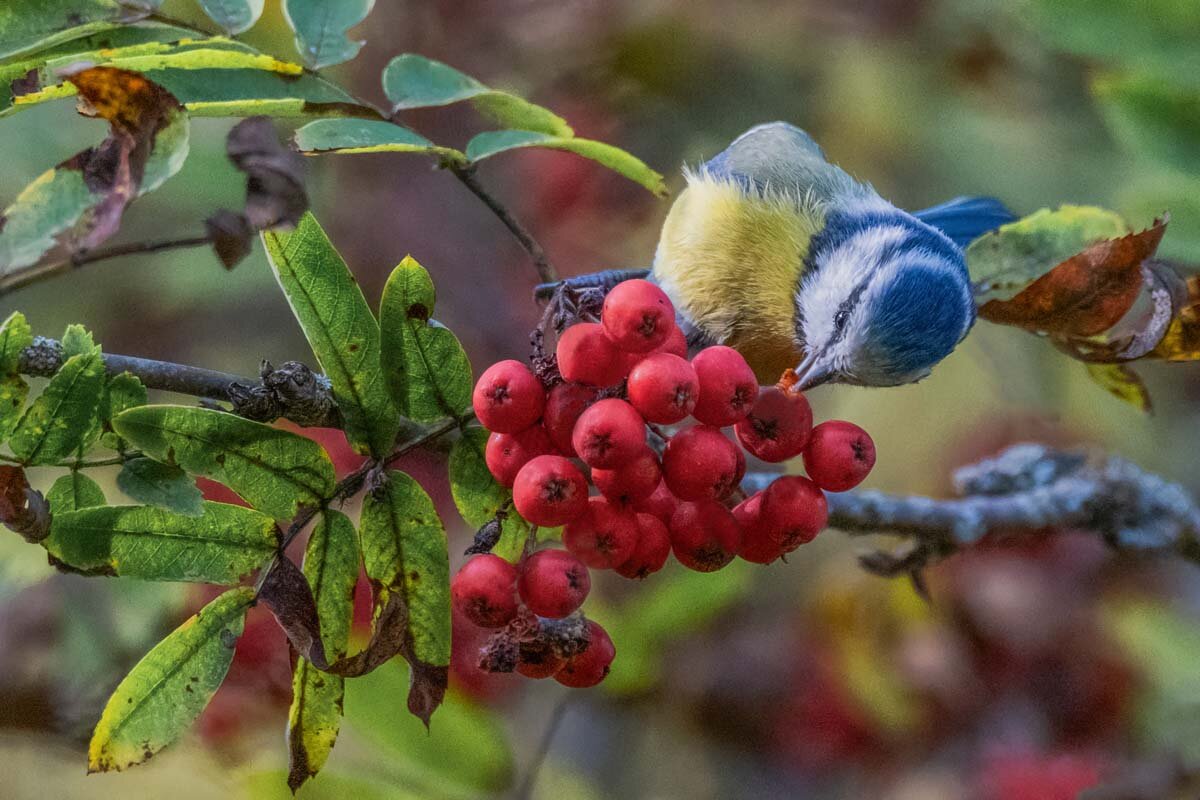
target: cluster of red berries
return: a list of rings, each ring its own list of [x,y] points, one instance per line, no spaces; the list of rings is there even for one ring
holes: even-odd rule
[[[473,394],[476,417],[492,433],[486,449],[486,464],[498,482],[512,489],[515,509],[532,525],[563,528],[564,550],[543,550],[526,557],[518,568],[496,557],[480,556],[467,563],[454,580],[454,597],[462,612],[479,625],[506,626],[519,613],[513,586],[529,611],[542,618],[562,618],[580,607],[590,586],[588,569],[611,569],[628,578],[643,578],[661,569],[672,552],[685,567],[706,572],[721,569],[737,556],[766,565],[814,538],[828,521],[824,490],[843,491],[860,483],[875,463],[874,445],[864,430],[848,422],[830,421],[813,427],[812,412],[804,395],[774,387],[761,388],[751,368],[737,350],[722,346],[707,347],[688,361],[686,341],[666,293],[646,280],[620,283],[605,299],[599,323],[576,323],[560,335],[555,356],[562,381],[549,389],[523,362],[502,360],[482,373]],[[763,461],[780,462],[803,455],[808,477],[786,474],[749,498],[740,497],[747,452]],[[585,658],[587,677],[601,680],[613,655],[611,640],[595,625],[592,645],[566,664]],[[690,416],[698,423],[670,433],[658,427],[683,423]],[[647,429],[662,444],[661,453],[647,444]],[[589,497],[589,475],[600,495]],[[592,656],[597,634],[604,647]],[[736,442],[721,429],[733,426]]]

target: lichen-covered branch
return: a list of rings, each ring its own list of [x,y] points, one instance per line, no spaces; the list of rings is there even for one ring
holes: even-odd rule
[[[911,574],[988,536],[1033,534],[1048,529],[1084,530],[1101,536],[1113,547],[1126,550],[1171,552],[1200,563],[1200,508],[1186,490],[1122,458],[1061,451],[1037,443],[1011,446],[999,455],[959,469],[953,477],[957,497],[943,499],[896,495],[869,490],[829,494],[830,526],[852,535],[893,534],[909,538],[908,544],[895,553],[875,552],[862,556],[863,567],[883,575]],[[761,489],[775,476],[756,472],[743,483],[748,491]]]
[[[170,362],[115,354],[104,354],[103,358],[108,374],[132,373],[149,388],[231,403],[236,414],[265,423],[283,416],[302,426],[338,427],[341,420],[327,380],[300,362],[287,362],[275,369],[269,362],[263,362],[258,380],[224,372]],[[64,359],[61,342],[38,336],[21,354],[19,368],[22,374],[45,377],[53,375],[62,365]]]

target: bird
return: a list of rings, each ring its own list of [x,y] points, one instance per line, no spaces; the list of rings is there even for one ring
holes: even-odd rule
[[[791,390],[804,391],[828,383],[884,388],[919,382],[963,340],[976,320],[976,308],[963,250],[972,240],[1017,218],[995,197],[963,196],[915,213],[903,211],[832,162],[808,133],[786,122],[770,122],[750,128],[716,156],[694,168],[684,168],[685,185],[664,221],[651,270],[610,270],[538,287],[541,298],[556,287],[608,289],[617,282],[644,276],[666,292],[692,347],[725,344],[741,352],[762,383],[772,383],[792,369]]]

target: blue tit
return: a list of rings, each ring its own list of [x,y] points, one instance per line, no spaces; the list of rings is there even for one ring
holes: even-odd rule
[[[671,298],[692,344],[726,344],[740,351],[763,382],[776,382],[786,368],[796,369],[799,391],[829,382],[871,386],[896,386],[918,381],[954,350],[975,322],[975,305],[962,250],[972,239],[1015,218],[998,200],[962,197],[914,215],[899,209],[828,160],[810,135],[791,125],[777,121],[752,128],[699,168],[685,170],[687,187],[674,202],[663,227],[650,276]],[[602,284],[632,275],[627,271],[597,276]],[[573,285],[587,285],[587,277],[570,280]]]

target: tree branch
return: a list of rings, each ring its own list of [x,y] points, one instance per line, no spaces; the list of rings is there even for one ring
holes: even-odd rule
[[[128,372],[138,377],[148,388],[232,403],[235,414],[266,423],[283,416],[302,426],[340,427],[340,416],[327,380],[299,362],[287,362],[276,369],[268,362],[263,362],[259,380],[209,369],[150,359],[105,353],[103,359],[107,372],[112,375]],[[22,351],[19,362],[20,373],[32,376],[49,377],[59,370],[64,360],[62,346],[57,340],[37,336],[32,344]]]
[[[40,281],[68,273],[83,266],[126,255],[155,253],[165,250],[211,245],[212,240],[208,235],[121,244],[79,253],[57,261],[38,263],[0,275],[0,296]]]
[[[909,538],[909,544],[896,553],[873,552],[859,559],[866,569],[886,576],[909,574],[976,543],[985,536],[1033,535],[1047,529],[1084,530],[1101,536],[1113,547],[1121,550],[1170,552],[1200,564],[1200,508],[1186,490],[1121,458],[1059,451],[1037,443],[1012,446],[995,457],[958,469],[953,478],[958,497],[944,499],[894,495],[868,490],[828,494],[830,526],[852,535],[893,534]],[[762,489],[776,476],[768,473],[753,473],[742,484],[749,491]]]

